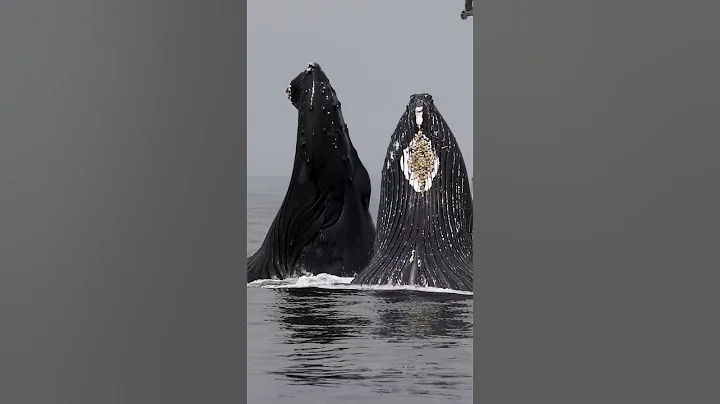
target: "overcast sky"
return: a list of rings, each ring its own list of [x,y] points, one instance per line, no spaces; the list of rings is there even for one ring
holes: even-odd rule
[[[249,0],[248,5],[247,49],[248,99],[248,155],[247,176],[290,176],[295,146],[297,115],[284,92],[291,79],[311,61],[317,61],[327,73],[342,103],[351,138],[363,163],[372,177],[379,178],[389,139],[412,93],[432,93],[438,107],[453,131],[462,149],[468,171],[472,173],[473,81],[472,20],[461,20],[459,15],[465,3],[459,0],[362,0],[279,0],[275,1]]]

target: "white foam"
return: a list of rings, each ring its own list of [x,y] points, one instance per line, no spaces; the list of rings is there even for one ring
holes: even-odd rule
[[[422,292],[433,293],[456,294],[473,296],[473,292],[431,287],[414,286],[404,285],[354,285],[350,283],[354,279],[351,277],[339,277],[323,273],[316,275],[304,275],[297,278],[290,278],[282,280],[272,279],[258,280],[248,283],[247,287],[274,289],[309,288],[313,288],[337,290],[368,290],[391,291],[395,290],[400,291],[408,290]]]

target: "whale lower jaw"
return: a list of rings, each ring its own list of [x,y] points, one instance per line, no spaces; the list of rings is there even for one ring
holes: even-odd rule
[[[465,248],[455,248],[453,252],[443,252],[439,245],[423,244],[425,245],[410,246],[399,249],[381,251],[375,254],[368,266],[353,279],[352,284],[377,285],[412,286],[430,287],[463,291],[473,291],[473,268],[472,245]]]

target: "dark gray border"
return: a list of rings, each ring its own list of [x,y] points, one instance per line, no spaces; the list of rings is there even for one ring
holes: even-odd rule
[[[483,276],[481,262],[479,255],[483,252],[482,247],[479,237],[482,219],[481,212],[481,205],[482,189],[477,185],[480,181],[479,173],[481,172],[480,163],[482,155],[480,152],[482,137],[478,119],[478,109],[479,97],[481,94],[481,85],[479,81],[479,76],[476,72],[478,64],[481,63],[480,56],[477,45],[480,32],[474,28],[475,17],[470,17],[473,28],[473,110],[473,171],[471,177],[473,192],[473,210],[474,214],[473,223],[474,243],[473,247],[474,255],[474,294],[480,294],[482,289]],[[481,341],[478,334],[481,329],[480,317],[477,304],[473,304],[474,309],[473,360],[474,365],[478,363],[480,355],[479,356],[478,345]],[[479,381],[474,368],[473,373],[473,402],[478,402]]]
[[[0,256],[0,402],[13,404],[188,403],[236,403],[245,401],[245,294],[246,148],[245,123],[246,55],[245,4],[241,2],[65,1],[9,1],[0,6]]]
[[[241,233],[235,250],[238,265],[228,261],[227,269],[234,272],[230,276],[233,281],[238,274],[240,288],[236,296],[241,302],[234,308],[225,308],[230,312],[239,313],[235,324],[241,328],[240,336],[227,349],[241,349],[241,355],[237,358],[241,361],[235,365],[242,365],[240,372],[230,371],[228,375],[228,393],[221,402],[247,402],[247,285],[246,257],[247,235],[247,3],[240,1],[225,1],[227,9],[224,13],[228,17],[229,41],[231,48],[228,53],[234,56],[234,63],[230,63],[229,75],[237,80],[238,90],[230,93],[240,98],[229,106],[229,117],[236,116],[237,132],[237,138],[240,146],[238,152],[246,157],[241,160],[236,158],[235,162],[242,162],[242,167],[238,172],[237,192],[243,192],[244,196],[239,202],[237,214],[244,214],[244,224],[240,227]],[[229,125],[228,134],[232,136],[234,125]],[[241,400],[235,400],[235,393],[242,394]],[[236,337],[231,333],[230,338]],[[236,268],[240,273],[235,273]],[[233,193],[232,196],[240,196]]]
[[[475,155],[475,257],[477,269],[475,295],[475,395],[480,403],[687,403],[720,402],[703,394],[716,394],[711,383],[719,384],[711,365],[720,359],[720,331],[717,326],[720,215],[718,114],[719,74],[717,4],[706,2],[512,0],[478,3],[475,15]]]
[[[482,325],[477,296],[482,293],[484,278],[481,255],[484,251],[480,236],[483,219],[482,211],[483,183],[481,179],[482,171],[482,132],[479,112],[482,93],[481,77],[478,71],[481,62],[481,50],[479,46],[482,31],[477,29],[474,24],[477,17],[473,16],[469,19],[473,25],[473,151],[473,172],[471,177],[473,192],[473,226],[474,276],[473,280],[474,294],[473,315],[474,319],[473,348],[473,402],[483,402],[477,397],[481,384],[475,368],[481,359],[480,349]]]

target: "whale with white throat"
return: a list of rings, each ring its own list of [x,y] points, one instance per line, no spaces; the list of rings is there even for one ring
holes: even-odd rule
[[[432,287],[465,291],[473,291],[473,209],[471,189],[462,153],[455,137],[429,94],[414,94],[410,99],[391,138],[382,170],[380,196],[374,253],[370,263],[353,279],[352,284],[377,285],[402,285]]]

